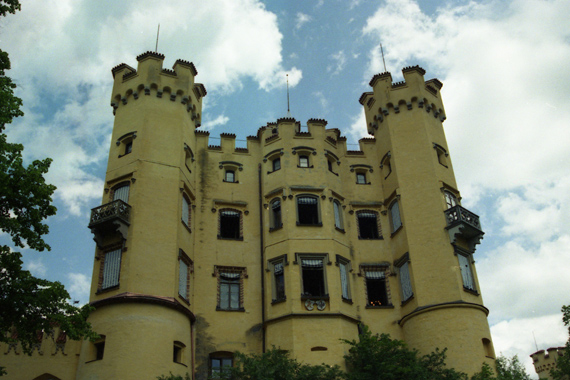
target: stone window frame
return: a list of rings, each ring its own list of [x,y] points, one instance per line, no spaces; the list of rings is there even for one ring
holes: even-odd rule
[[[380,263],[360,264],[358,276],[363,278],[364,282],[364,287],[366,303],[365,309],[373,309],[394,308],[392,301],[389,279],[392,273],[390,268],[390,264],[386,262]],[[384,273],[384,289],[387,302],[386,305],[369,305],[368,288],[368,280],[374,280],[366,277],[366,272],[378,272],[380,271]]]
[[[282,162],[280,157],[284,155],[284,151],[283,148],[279,148],[281,149],[276,149],[270,152],[264,156],[263,161],[265,163],[269,162],[269,166],[270,170],[267,171],[267,174],[270,174],[281,169],[283,167]],[[280,165],[279,169],[275,169],[274,165],[274,161],[278,158]]]
[[[449,166],[448,158],[449,154],[446,149],[442,146],[434,142],[433,145],[434,150],[436,151],[438,163],[446,168],[450,167]]]
[[[358,237],[359,240],[383,240],[382,225],[380,219],[380,212],[371,209],[365,208],[363,209],[359,209],[355,211],[356,218],[356,222]],[[365,213],[375,214],[376,218],[377,236],[375,237],[362,237],[361,224],[359,215]]]
[[[217,296],[216,311],[234,311],[243,312],[245,311],[244,304],[244,279],[248,278],[247,271],[246,267],[226,266],[214,265],[214,271],[211,275],[217,279]],[[221,285],[222,281],[221,277],[221,273],[226,273],[239,274],[239,308],[221,308]]]
[[[184,144],[184,151],[185,159],[184,157],[185,166],[189,172],[190,173],[192,172],[191,167],[195,161],[194,154],[191,148],[185,143]]]
[[[268,205],[270,226],[269,231],[270,232],[283,228],[283,202],[281,198],[279,197],[275,197],[270,201]],[[279,209],[280,207],[279,216],[279,221],[276,220],[275,215],[275,203],[279,202]]]
[[[327,160],[328,170],[328,171],[337,176],[339,175],[338,173],[333,171],[333,164],[336,163],[339,167],[341,163],[340,159],[339,159],[335,154],[328,150],[325,150],[325,156]]]
[[[186,345],[183,343],[179,341],[174,341],[173,344],[173,362],[176,363],[184,365],[185,353]]]
[[[479,294],[476,281],[474,267],[475,262],[473,258],[473,254],[456,246],[454,248],[454,253],[458,260],[459,274],[461,278],[461,282],[463,286],[463,290],[467,292],[478,296]]]
[[[298,160],[298,164],[297,167],[300,168],[305,169],[309,169],[314,168],[314,165],[312,164],[311,155],[316,155],[317,153],[316,149],[311,147],[305,146],[298,146],[293,148],[292,149],[292,153],[293,155],[297,155],[299,156]],[[301,166],[301,157],[306,157],[307,161],[307,166]]]
[[[223,170],[222,182],[226,183],[230,183],[239,184],[239,172],[243,171],[243,166],[241,163],[234,161],[221,161],[218,168]],[[227,181],[227,176],[228,172],[233,172],[234,181]]]
[[[344,225],[344,217],[343,213],[344,207],[343,207],[341,202],[337,199],[332,199],[333,207],[333,212],[335,227],[335,229],[339,231],[344,233],[345,232]],[[337,218],[337,214],[336,210],[338,209],[338,221]]]
[[[296,219],[296,225],[303,227],[322,227],[323,223],[322,224],[321,203],[318,195],[310,193],[300,193],[295,195]],[[317,223],[300,223],[299,200],[301,198],[312,198],[316,200],[316,209]],[[321,197],[325,197],[324,195]]]
[[[230,207],[225,207],[218,210],[218,231],[217,238],[223,240],[234,240],[243,241],[243,214],[242,210]],[[235,212],[239,214],[239,237],[223,237],[221,233],[222,233],[222,217],[225,212]]]
[[[391,230],[391,236],[393,236],[403,228],[403,224],[402,215],[400,207],[400,196],[396,195],[395,197],[385,204],[388,204],[387,211],[389,219]],[[398,215],[398,219],[393,218],[395,215],[393,211],[393,207],[397,207]]]
[[[380,161],[380,169],[382,170],[382,174],[384,177],[385,181],[392,172],[391,153],[389,150],[382,158]]]
[[[116,144],[120,151],[118,157],[119,158],[123,157],[131,153],[133,148],[134,142],[137,136],[137,131],[133,131],[123,135],[117,139]]]
[[[355,174],[355,180],[357,185],[371,185],[370,179],[366,172],[373,173],[373,169],[372,166],[363,164],[353,164],[355,165],[350,165],[350,172],[356,173]],[[362,175],[364,179],[364,182],[358,180],[360,179]]]
[[[315,299],[320,300],[329,300],[329,293],[327,275],[327,271],[326,267],[332,265],[331,261],[329,259],[329,253],[295,253],[295,261],[292,263],[295,265],[299,265],[300,269],[301,295],[301,300]],[[317,296],[310,295],[306,294],[304,287],[304,280],[303,267],[302,260],[322,260],[323,295]]]

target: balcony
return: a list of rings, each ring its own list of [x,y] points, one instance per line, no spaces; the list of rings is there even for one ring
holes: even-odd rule
[[[94,235],[94,239],[98,247],[102,247],[105,240],[110,240],[114,235],[118,235],[124,240],[126,240],[129,225],[131,206],[121,200],[117,200],[92,209],[89,227]]]
[[[479,216],[460,206],[458,205],[452,207],[445,211],[445,215],[447,224],[446,228],[448,231],[450,238],[452,244],[456,244],[457,238],[463,239],[467,244],[471,252],[475,252],[475,245],[479,244],[481,239],[483,238],[484,233],[481,229],[481,226]]]

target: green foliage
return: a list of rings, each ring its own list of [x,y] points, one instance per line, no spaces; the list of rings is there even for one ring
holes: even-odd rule
[[[471,380],[498,380],[496,379],[498,378],[494,377],[494,373],[490,365],[486,363],[483,363],[481,371],[475,374],[471,377]]]
[[[495,378],[492,368],[487,363],[483,363],[482,371],[472,376],[471,380],[531,380],[530,375],[526,373],[526,371],[523,365],[519,360],[517,355],[510,358],[499,355],[495,362],[497,371],[497,375]]]
[[[388,334],[372,335],[367,326],[362,325],[362,332],[359,337],[359,341],[343,341],[350,345],[349,354],[345,356],[349,372],[346,377],[349,380],[413,380],[420,379],[467,380],[467,375],[450,368],[446,368],[445,360],[446,356],[446,350],[437,350],[427,355],[420,356],[417,350],[409,349],[403,341],[391,339]]]
[[[234,357],[235,365],[227,371],[227,379],[236,380],[338,380],[343,379],[343,373],[338,366],[332,367],[324,364],[320,365],[311,365],[299,363],[297,360],[290,358],[287,351],[277,349],[275,347],[260,355],[252,354],[248,355],[236,352]],[[226,376],[222,376],[219,378],[225,378]]]
[[[157,377],[157,380],[192,380],[189,374],[188,373],[183,377],[179,375],[173,375],[171,371],[170,374],[167,376],[164,375]]]
[[[4,132],[6,124],[10,124],[15,117],[24,116],[20,108],[23,102],[14,95],[15,85],[5,72],[11,68],[7,52],[0,51],[0,231],[9,235],[15,246],[41,251],[51,249],[42,237],[49,232],[48,226],[42,221],[56,213],[56,208],[51,204],[55,186],[46,183],[43,175],[47,173],[52,159],[37,160],[25,167],[22,156],[23,147],[21,144],[9,143]],[[87,319],[92,308],[88,306],[78,308],[68,303],[69,295],[61,283],[36,278],[22,268],[21,253],[13,252],[8,245],[0,245],[0,342],[11,343],[16,340],[21,343],[24,353],[31,354],[31,346],[37,341],[38,331],[50,331],[56,326],[64,330],[69,338],[78,340],[84,338],[94,339],[98,336],[92,331]],[[0,17],[20,9],[18,0],[0,0]],[[0,366],[0,377],[5,371]]]
[[[568,327],[569,334],[569,338],[566,343],[564,350],[564,355],[558,358],[556,362],[556,367],[550,371],[551,377],[555,380],[566,380],[570,379],[570,305],[565,305],[567,306],[562,306],[561,311],[563,315],[562,319],[565,326]]]

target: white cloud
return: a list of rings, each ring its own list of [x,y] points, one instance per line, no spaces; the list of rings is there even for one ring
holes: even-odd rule
[[[72,301],[79,301],[80,305],[87,303],[89,299],[90,288],[91,284],[90,277],[80,273],[69,273],[68,278],[70,282],[66,287],[70,295]]]
[[[47,268],[41,259],[36,259],[38,260],[26,260],[26,265],[25,269],[29,271],[34,277],[43,278],[45,278],[47,272]]]
[[[135,57],[139,54],[155,48],[156,32],[154,25],[161,23],[159,51],[166,55],[164,67],[170,67],[177,58],[193,59],[199,71],[198,81],[207,83],[209,93],[228,94],[241,88],[241,80],[247,76],[258,82],[261,89],[268,91],[285,84],[285,73],[289,73],[290,86],[295,86],[302,77],[302,71],[294,67],[289,69],[282,67],[282,35],[278,28],[276,15],[268,11],[260,1],[252,0],[173,1],[166,3],[158,0],[146,1],[144,5],[132,3],[115,3],[102,6],[96,3],[67,0],[22,0],[22,11],[3,20],[2,41],[4,50],[9,51],[13,69],[9,74],[18,85],[17,93],[24,101],[26,116],[17,120],[9,129],[10,140],[24,143],[26,160],[49,157],[54,160],[46,179],[58,187],[54,197],[63,203],[71,213],[77,215],[101,196],[102,182],[91,174],[93,166],[104,165],[107,155],[113,120],[109,99],[111,80],[109,69],[122,62],[136,67]]]
[[[322,91],[315,91],[317,92],[313,92],[313,94],[317,99],[317,100],[325,112],[328,106],[328,101]]]
[[[211,130],[217,126],[224,125],[229,121],[228,117],[224,115],[219,115],[219,116],[212,120],[208,121],[204,123],[200,130],[210,131]]]
[[[333,61],[333,63],[327,66],[327,72],[331,72],[333,76],[334,75],[337,75],[345,68],[346,64],[346,56],[343,50],[333,54],[329,56]]]
[[[298,12],[296,16],[296,23],[295,27],[296,29],[300,29],[303,25],[312,20],[312,18],[308,15],[301,12]]]

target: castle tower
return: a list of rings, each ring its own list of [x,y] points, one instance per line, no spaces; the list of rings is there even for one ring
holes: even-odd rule
[[[533,360],[533,364],[536,372],[541,380],[551,380],[552,376],[550,375],[550,371],[556,368],[556,362],[560,357],[564,355],[565,347],[552,347],[545,350],[540,350],[530,355]]]
[[[445,115],[440,92],[442,85],[437,79],[424,81],[424,70],[416,66],[403,69],[404,82],[393,84],[389,73],[378,74],[369,82],[374,91],[362,95],[360,102],[364,106],[369,133],[375,136],[382,169],[382,186],[384,201],[390,220],[390,248],[393,252],[396,266],[403,261],[396,257],[404,255],[407,263],[406,275],[398,274],[403,288],[409,287],[410,297],[402,302],[398,323],[405,341],[424,354],[434,349],[447,347],[448,365],[471,374],[480,370],[483,360],[493,366],[494,353],[487,318],[488,311],[483,305],[474,264],[473,253],[483,234],[478,216],[460,206],[460,195],[457,187],[442,125]]]
[[[78,378],[124,379],[133,378],[153,378],[161,374],[192,372],[192,327],[195,321],[191,294],[188,290],[194,251],[193,236],[190,232],[190,216],[196,193],[196,174],[194,158],[195,143],[194,130],[200,124],[201,100],[206,94],[204,86],[193,81],[197,73],[193,63],[177,60],[172,70],[162,68],[164,55],[148,52],[137,57],[137,70],[123,63],[112,70],[114,81],[111,103],[115,116],[102,205],[93,209],[89,226],[94,234],[97,245],[94,264],[90,301],[96,309],[89,317],[94,329],[102,338],[99,342],[83,344],[79,361]]]

